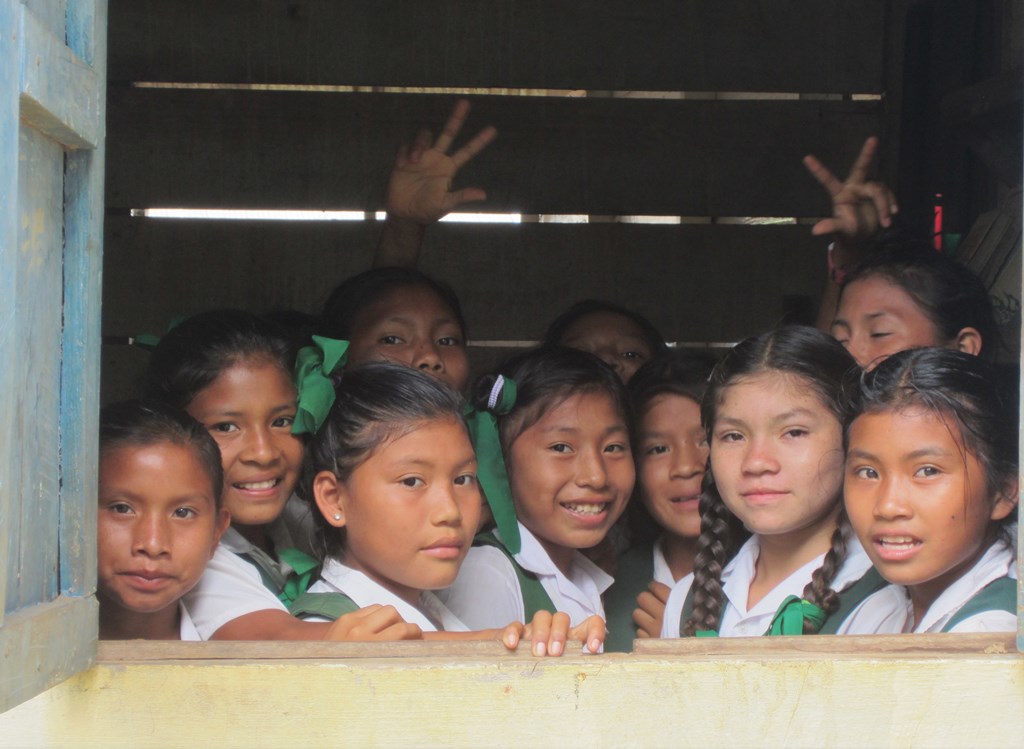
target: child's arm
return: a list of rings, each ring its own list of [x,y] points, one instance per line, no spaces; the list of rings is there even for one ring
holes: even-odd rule
[[[637,607],[634,611],[633,620],[637,627],[636,637],[642,639],[659,637],[662,629],[666,603],[671,592],[671,588],[664,584],[653,580],[649,585],[647,590],[640,593],[637,597]]]
[[[878,138],[872,136],[866,140],[845,181],[840,181],[825,165],[812,155],[805,156],[803,162],[808,171],[830,194],[833,204],[833,216],[817,223],[811,230],[814,236],[833,234],[834,238],[831,260],[831,266],[841,271],[850,268],[860,260],[872,240],[880,230],[891,226],[892,216],[899,211],[894,195],[885,184],[868,180],[867,175],[878,146]],[[829,333],[838,301],[840,284],[830,271],[819,310],[818,327]]]
[[[470,109],[469,101],[462,99],[457,102],[440,135],[432,143],[430,131],[422,130],[411,145],[403,144],[399,149],[388,183],[386,200],[387,218],[373,260],[373,267],[403,266],[415,268],[426,226],[437,221],[463,203],[486,200],[486,194],[481,188],[468,188],[452,191],[452,182],[458,171],[497,136],[496,128],[489,126],[484,128],[472,140],[449,156],[448,151],[463,125]]]
[[[417,625],[405,622],[394,607],[375,604],[344,615],[333,622],[320,622],[304,621],[280,610],[267,610],[252,612],[228,622],[216,631],[210,639],[219,640],[323,640],[346,641],[392,641],[422,638],[422,632]]]

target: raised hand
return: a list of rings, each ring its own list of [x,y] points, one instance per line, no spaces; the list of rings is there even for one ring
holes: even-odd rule
[[[470,103],[462,98],[457,102],[440,134],[433,140],[430,131],[422,130],[411,143],[400,146],[389,180],[386,197],[387,210],[390,217],[428,224],[436,221],[462,204],[485,200],[487,195],[482,189],[475,187],[452,190],[452,181],[460,169],[488,145],[498,134],[493,126],[486,126],[467,143],[449,155],[450,150],[469,113]]]
[[[812,155],[805,156],[803,162],[806,168],[829,193],[833,203],[833,217],[818,222],[811,231],[815,235],[836,234],[848,244],[862,243],[871,239],[881,228],[890,226],[892,215],[898,212],[895,197],[885,184],[868,180],[867,175],[878,146],[878,139],[870,136],[865,142],[846,179],[841,181],[819,160]]]

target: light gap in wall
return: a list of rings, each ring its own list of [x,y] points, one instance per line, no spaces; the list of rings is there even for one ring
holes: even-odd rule
[[[794,225],[800,223],[817,222],[818,218],[776,217],[721,217],[666,215],[525,214],[513,212],[457,212],[446,215],[441,221],[447,223],[507,224],[597,224],[614,223],[660,225],[708,225],[712,224],[739,225]],[[160,208],[134,208],[129,210],[131,217],[153,219],[232,221],[345,221],[349,222],[384,221],[387,215],[381,211],[268,209]]]
[[[501,96],[555,98],[608,98],[662,100],[720,100],[739,101],[772,100],[797,101],[801,100],[832,101],[852,100],[857,101],[878,101],[883,97],[879,94],[865,93],[846,94],[835,93],[762,92],[728,91],[677,91],[607,90],[481,87],[418,87],[396,86],[360,86],[344,85],[188,82],[132,81],[131,87],[146,89],[260,91],[275,92],[326,93],[371,93],[474,96]]]
[[[529,348],[540,345],[541,341],[531,340],[497,339],[468,340],[466,346],[477,348],[506,348],[510,349],[521,348]],[[687,341],[671,341],[666,343],[670,348],[685,349],[730,349],[735,346],[735,342],[709,342]]]

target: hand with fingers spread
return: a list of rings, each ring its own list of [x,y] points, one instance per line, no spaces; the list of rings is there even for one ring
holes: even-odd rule
[[[652,581],[649,585],[647,590],[637,596],[637,608],[633,614],[633,620],[637,627],[636,637],[640,639],[658,638],[661,632],[665,609],[671,588],[663,583]]]
[[[428,130],[421,131],[410,145],[401,145],[389,178],[386,198],[387,218],[373,258],[373,267],[413,267],[417,265],[426,227],[461,205],[486,199],[486,193],[480,188],[452,189],[452,181],[460,169],[488,145],[498,134],[494,127],[488,125],[467,143],[450,155],[449,151],[464,123],[470,108],[469,102],[463,99],[458,101],[438,137],[434,141]]]
[[[482,189],[473,187],[452,191],[452,181],[461,168],[488,145],[498,134],[493,126],[486,126],[467,143],[449,155],[449,152],[465,121],[470,109],[469,101],[463,99],[458,101],[439,135],[434,141],[429,131],[421,130],[412,143],[400,147],[389,180],[386,200],[389,217],[408,220],[421,224],[428,224],[436,221],[462,204],[485,200],[487,195]]]
[[[833,203],[833,217],[818,222],[811,231],[815,235],[835,234],[846,245],[864,244],[873,238],[881,228],[889,228],[893,216],[899,210],[892,192],[885,184],[868,180],[867,175],[878,147],[878,139],[870,136],[865,142],[845,181],[841,181],[820,161],[812,155],[805,156],[803,162],[806,168],[829,193]]]
[[[338,641],[392,641],[422,639],[422,632],[419,626],[406,622],[400,615],[394,606],[375,604],[341,616],[331,624],[324,639]]]
[[[604,620],[597,616],[591,616],[575,627],[571,627],[569,615],[563,612],[552,613],[539,610],[528,625],[517,622],[510,623],[503,631],[501,639],[507,648],[514,650],[522,639],[532,641],[531,653],[536,656],[562,656],[567,640],[578,640],[583,642],[587,651],[593,653],[600,652],[604,642],[606,629]]]

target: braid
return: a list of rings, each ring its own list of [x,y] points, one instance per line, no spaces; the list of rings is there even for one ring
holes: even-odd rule
[[[830,585],[845,561],[851,529],[845,509],[841,509],[837,521],[836,528],[831,537],[831,546],[824,558],[822,565],[812,573],[811,582],[804,588],[803,596],[805,600],[818,606],[831,616],[839,607],[839,595]],[[804,625],[804,634],[816,634],[816,627],[805,618]]]
[[[693,636],[697,630],[718,630],[724,596],[721,581],[722,572],[735,546],[735,518],[722,501],[714,487],[710,487],[700,498],[701,529],[694,561],[694,605],[692,614],[681,632],[681,636]]]

